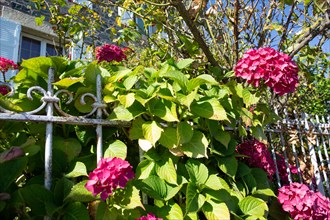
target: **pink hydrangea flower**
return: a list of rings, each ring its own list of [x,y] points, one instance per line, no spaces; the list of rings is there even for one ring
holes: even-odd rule
[[[244,155],[248,156],[241,159],[249,166],[255,168],[260,168],[264,170],[268,175],[269,179],[272,179],[276,171],[275,168],[275,164],[268,149],[266,145],[262,143],[257,140],[251,140],[243,143],[237,146],[236,147],[236,152],[243,155]]]
[[[281,187],[278,191],[279,191],[278,200],[282,206],[283,210],[289,212],[290,216],[295,220],[317,220],[330,219],[330,200],[322,195],[322,194],[318,192],[316,193],[310,190],[306,185],[298,183],[292,183],[289,185]]]
[[[86,189],[91,192],[95,196],[100,193],[101,199],[105,201],[112,193],[115,189],[120,188],[124,188],[129,180],[135,177],[134,171],[133,173],[132,167],[128,162],[119,158],[102,158],[98,163],[97,167],[94,171],[89,174],[89,179],[85,186]]]
[[[126,56],[121,48],[115,45],[109,44],[105,44],[102,46],[96,47],[96,51],[95,49],[96,55],[96,60],[97,58],[98,62],[105,61],[109,62],[114,61],[120,62],[125,59],[126,59]]]
[[[13,62],[12,60],[2,57],[0,57],[0,72],[4,73],[3,74],[7,72],[9,70],[11,70],[18,69],[18,65]]]
[[[295,62],[286,54],[279,52],[272,48],[261,48],[257,49],[252,49],[248,50],[238,62],[234,69],[236,76],[247,80],[248,83],[253,85],[254,87],[258,87],[262,83],[273,89],[276,94],[283,95],[287,93],[293,92],[298,85],[298,73],[299,69]]]
[[[162,218],[157,218],[154,214],[150,213],[148,213],[147,216],[143,216],[139,218],[135,219],[138,220],[162,220]]]

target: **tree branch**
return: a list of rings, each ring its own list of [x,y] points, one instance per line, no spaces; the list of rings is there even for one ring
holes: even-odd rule
[[[316,37],[316,36],[330,28],[330,20],[328,19],[324,19],[326,20],[319,20],[302,36],[295,41],[299,44],[297,45],[293,45],[292,51],[288,54],[292,57],[296,54],[305,46]]]
[[[291,21],[291,18],[293,14],[295,6],[295,1],[294,1],[291,7],[291,9],[288,16],[286,23],[285,23],[283,32],[281,38],[278,48],[280,49],[282,46],[286,37],[286,35],[289,25]]]
[[[209,48],[206,44],[202,36],[197,28],[189,16],[184,4],[183,4],[181,0],[173,0],[172,3],[172,4],[179,12],[185,22],[193,35],[196,41],[197,42],[211,64],[216,67],[220,67],[218,63],[215,59]]]

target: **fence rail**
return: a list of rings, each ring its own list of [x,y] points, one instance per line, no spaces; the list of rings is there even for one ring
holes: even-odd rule
[[[295,111],[291,114],[284,111],[276,113],[283,119],[274,124],[269,126],[265,131],[276,167],[276,178],[275,183],[279,188],[286,182],[290,183],[294,181],[308,184],[311,189],[317,190],[324,195],[330,196],[330,189],[328,180],[330,171],[330,162],[328,150],[330,150],[330,117],[311,117],[306,114],[298,115]],[[67,98],[66,104],[70,104],[73,100],[73,94],[66,90],[60,90],[54,93],[53,85],[54,77],[54,69],[50,68],[48,74],[48,86],[47,91],[38,86],[31,87],[27,92],[27,96],[32,99],[32,92],[42,93],[41,104],[37,109],[27,112],[21,112],[19,113],[8,110],[0,106],[0,120],[31,122],[42,122],[46,123],[45,163],[45,179],[44,184],[47,189],[50,189],[52,176],[52,144],[53,124],[66,124],[96,126],[96,148],[97,162],[102,156],[103,151],[102,142],[102,132],[104,126],[117,127],[127,127],[131,124],[125,121],[109,120],[105,118],[108,114],[106,107],[102,100],[101,85],[101,76],[97,74],[96,81],[96,94],[86,93],[81,96],[80,103],[84,105],[86,96],[93,99],[92,110],[88,113],[82,116],[77,116],[71,115],[63,111],[59,105],[61,95],[65,94]],[[283,156],[285,164],[286,179],[283,179],[283,174],[278,164]],[[9,96],[14,94],[14,87],[6,83],[0,83],[0,85],[5,85],[11,89]],[[39,114],[46,110],[46,115]],[[231,127],[227,130],[233,130]]]

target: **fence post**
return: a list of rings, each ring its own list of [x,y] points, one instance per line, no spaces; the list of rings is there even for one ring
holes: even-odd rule
[[[45,174],[44,185],[46,189],[50,190],[51,186],[52,176],[52,148],[53,136],[52,138],[53,130],[53,121],[52,123],[50,119],[49,121],[46,125],[46,131],[45,152]],[[53,68],[49,68],[48,73],[47,93],[47,97],[44,98],[47,98],[42,101],[47,101],[46,111],[47,113],[47,117],[51,118],[53,115],[53,102],[47,99],[51,99],[53,96],[53,86],[52,84],[54,80],[54,75],[55,69]]]
[[[96,88],[97,106],[98,104],[97,109],[96,118],[98,119],[102,119],[102,90],[101,92],[102,86],[102,79],[100,74],[97,74],[96,83]],[[102,125],[98,124],[97,125],[96,129],[97,141],[97,153],[96,151],[97,157],[97,163],[100,161],[103,156],[103,138]]]

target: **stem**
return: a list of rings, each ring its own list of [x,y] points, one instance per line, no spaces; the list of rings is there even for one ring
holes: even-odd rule
[[[221,69],[221,68],[211,52],[208,47],[199,31],[191,19],[184,5],[181,0],[173,0],[172,3],[173,6],[177,9],[193,35],[196,41],[199,45],[206,56],[208,60],[212,65]]]
[[[295,6],[295,1],[294,1],[291,7],[290,13],[289,14],[285,25],[284,28],[281,38],[281,39],[278,47],[280,51],[280,49],[282,46],[286,38],[286,34],[291,20],[291,18],[293,14]]]

